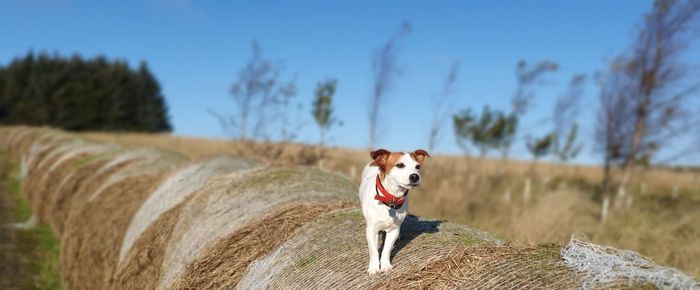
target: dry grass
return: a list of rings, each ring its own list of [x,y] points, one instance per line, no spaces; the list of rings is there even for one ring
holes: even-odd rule
[[[680,171],[662,168],[640,169],[634,172],[623,196],[613,195],[610,219],[604,224],[599,223],[600,205],[597,187],[602,177],[601,168],[592,166],[566,166],[549,163],[540,163],[534,166],[531,162],[469,159],[457,156],[435,156],[428,161],[423,171],[424,185],[412,195],[411,211],[416,214],[474,225],[506,238],[528,243],[555,242],[566,243],[572,233],[584,233],[594,242],[638,251],[659,263],[677,267],[696,276],[700,276],[700,260],[692,258],[700,256],[700,188],[700,171]],[[274,160],[248,149],[249,144],[218,140],[190,138],[169,135],[88,133],[83,135],[89,139],[135,147],[148,146],[178,152],[194,160],[223,154],[240,155],[260,160],[281,163],[310,163],[309,147],[296,144],[282,145],[283,154]],[[363,150],[332,148],[321,162],[323,168],[342,173],[358,181],[362,168],[369,160],[368,153]],[[526,200],[524,195],[525,181],[528,177],[531,181],[530,199]]]

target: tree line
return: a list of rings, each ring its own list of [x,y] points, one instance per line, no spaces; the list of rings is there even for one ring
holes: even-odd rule
[[[138,131],[153,132],[170,131],[172,127],[169,120],[166,101],[161,92],[160,85],[144,61],[134,70],[124,61],[111,61],[102,56],[91,59],[84,59],[78,55],[66,57],[55,54],[29,52],[26,56],[14,59],[6,67],[0,67],[0,124],[13,125],[19,124],[56,127],[74,131]]]

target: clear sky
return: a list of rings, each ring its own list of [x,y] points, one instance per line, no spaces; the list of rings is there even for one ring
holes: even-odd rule
[[[0,66],[32,50],[54,52],[66,55],[76,53],[89,57],[104,55],[112,59],[126,59],[134,66],[145,60],[160,82],[167,100],[176,134],[192,136],[225,137],[217,121],[205,111],[210,108],[223,112],[235,110],[227,93],[237,73],[251,54],[251,41],[257,39],[267,57],[284,60],[287,77],[297,76],[300,100],[308,113],[315,83],[329,77],[338,78],[335,110],[344,124],[330,132],[335,145],[364,148],[368,145],[368,106],[371,89],[371,55],[407,20],[414,30],[405,40],[399,58],[403,74],[396,82],[382,120],[385,131],[377,146],[400,150],[410,150],[426,146],[430,115],[430,96],[439,92],[450,65],[455,60],[461,61],[461,73],[457,84],[454,110],[471,107],[479,111],[485,104],[506,111],[515,88],[515,65],[521,59],[529,61],[553,60],[560,64],[561,70],[551,77],[552,84],[540,90],[534,106],[522,122],[527,132],[536,135],[551,130],[552,124],[538,122],[551,116],[553,101],[565,88],[570,76],[579,73],[591,74],[606,67],[604,62],[624,50],[632,39],[635,25],[651,6],[651,0],[509,1],[229,1],[148,0],[138,1],[8,0],[0,2]],[[589,81],[579,121],[583,127],[582,138],[587,146],[577,161],[591,164],[601,158],[593,152],[593,127],[598,90]],[[437,153],[458,153],[452,134],[452,127],[449,122],[444,128],[445,137],[437,148]],[[305,113],[306,125],[300,133],[300,141],[316,142],[318,135],[310,114]],[[529,158],[521,140],[514,148],[516,158]]]

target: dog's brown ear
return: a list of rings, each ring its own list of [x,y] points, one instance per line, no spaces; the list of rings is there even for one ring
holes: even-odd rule
[[[424,163],[425,157],[430,157],[430,156],[427,151],[426,151],[422,149],[418,149],[411,153],[411,157],[415,160],[420,164]]]
[[[374,160],[374,164],[381,168],[380,169],[384,170],[389,157],[390,153],[388,150],[382,149],[377,149],[379,150],[372,151],[370,154],[371,158]]]

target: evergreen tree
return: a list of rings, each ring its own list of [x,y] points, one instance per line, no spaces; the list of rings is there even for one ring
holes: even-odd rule
[[[109,61],[104,56],[86,60],[77,55],[68,58],[44,53],[36,54],[30,52],[24,57],[15,59],[6,67],[0,67],[0,124],[13,125],[44,125],[76,131],[134,131],[157,132],[172,130],[167,113],[167,107],[158,82],[149,70],[145,63],[141,63],[138,69],[131,69],[125,61]]]

